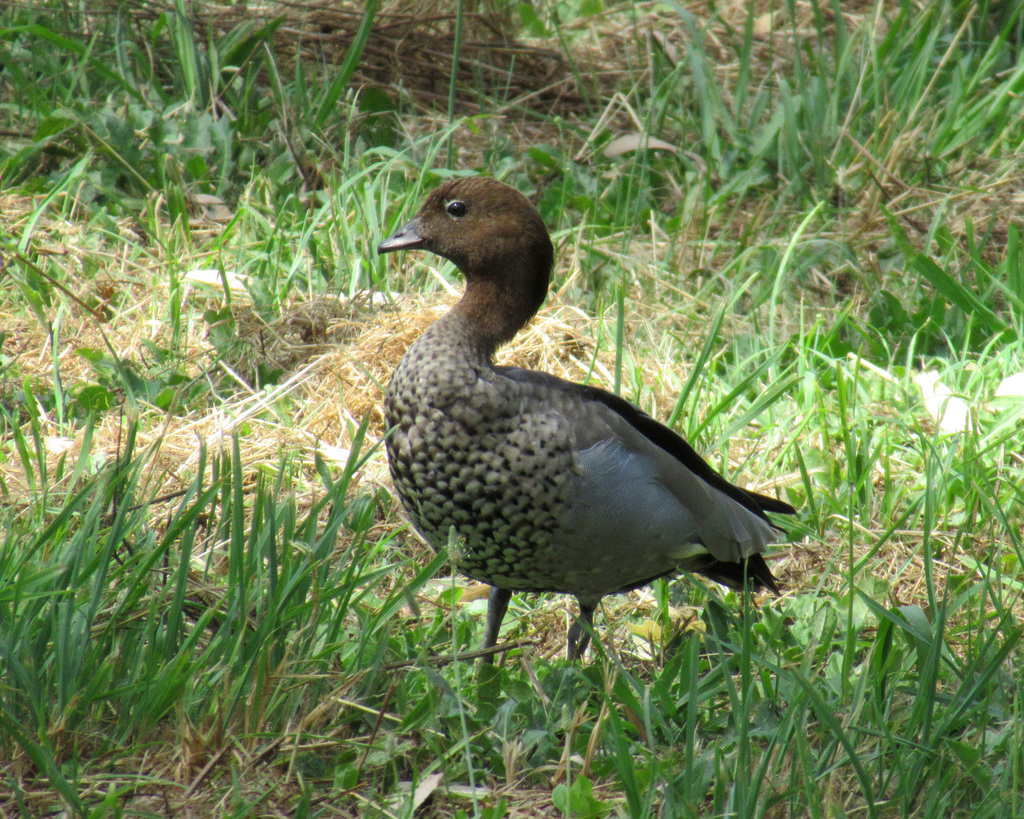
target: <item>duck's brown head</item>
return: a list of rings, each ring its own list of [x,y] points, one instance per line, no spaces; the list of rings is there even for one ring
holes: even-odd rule
[[[553,263],[553,248],[546,228],[538,212],[526,197],[513,188],[490,178],[474,177],[446,181],[429,195],[415,218],[379,244],[378,253],[407,249],[424,249],[451,260],[465,276],[467,285],[464,297],[453,310],[466,319],[482,344],[491,350],[511,339],[536,312],[545,298]]]

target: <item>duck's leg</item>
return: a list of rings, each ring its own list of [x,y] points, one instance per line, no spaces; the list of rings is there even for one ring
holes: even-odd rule
[[[590,642],[590,632],[587,627],[592,631],[594,613],[599,601],[585,602],[578,598],[580,613],[570,628],[567,637],[567,659],[574,660],[581,658]]]
[[[497,643],[500,627],[506,612],[512,594],[511,590],[492,586],[489,593],[486,626],[482,649],[493,648]],[[483,657],[485,662],[493,662],[494,651]]]

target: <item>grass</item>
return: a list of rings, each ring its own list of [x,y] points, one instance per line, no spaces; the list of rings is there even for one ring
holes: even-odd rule
[[[1024,145],[1022,15],[1014,4],[783,3],[770,15],[665,3],[616,6],[574,1],[506,12],[512,35],[547,38],[581,88],[577,102],[496,92],[470,57],[440,110],[378,87],[351,88],[381,52],[369,26],[387,12],[367,3],[345,48],[303,62],[281,46],[291,21],[234,19],[220,28],[183,3],[83,18],[46,1],[0,8],[4,143],[0,144],[0,533],[0,807],[7,815],[478,816],[1006,817],[1024,814],[1023,404],[1012,378],[1023,370],[1024,261],[1017,189]],[[470,662],[482,634],[483,599],[410,533],[386,476],[379,392],[404,349],[460,287],[454,269],[425,258],[379,259],[372,250],[443,176],[479,171],[501,176],[535,199],[554,236],[559,261],[548,307],[505,354],[510,361],[613,387],[677,429],[730,478],[783,497],[801,509],[771,557],[785,595],[754,601],[685,579],[605,600],[593,653],[574,666],[560,658],[570,608],[558,596],[515,596],[501,638],[513,646],[490,674]],[[643,132],[673,147],[603,155],[611,139]],[[201,218],[200,192],[230,205],[224,221]],[[479,33],[464,13],[463,37]]]

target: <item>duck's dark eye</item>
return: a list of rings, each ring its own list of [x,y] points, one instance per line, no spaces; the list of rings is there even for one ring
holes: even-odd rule
[[[446,204],[446,212],[453,217],[460,217],[464,216],[467,210],[466,205],[461,200],[454,200]]]

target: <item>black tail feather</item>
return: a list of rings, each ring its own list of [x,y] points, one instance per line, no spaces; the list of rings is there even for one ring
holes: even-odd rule
[[[753,553],[745,562],[732,562],[720,561],[709,555],[700,555],[689,559],[681,565],[684,570],[702,575],[712,580],[737,590],[747,588],[752,590],[767,589],[777,595],[781,594],[776,580],[762,555]]]

